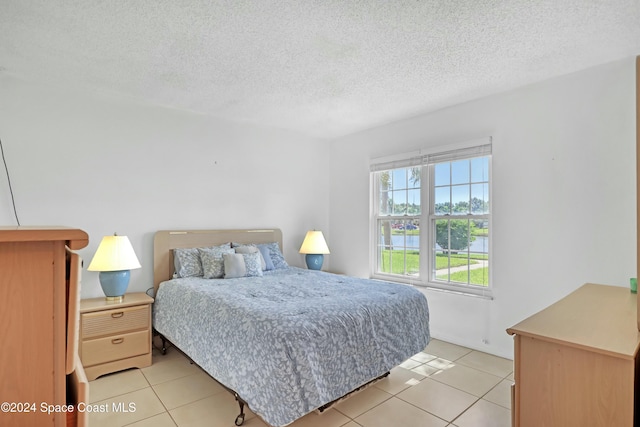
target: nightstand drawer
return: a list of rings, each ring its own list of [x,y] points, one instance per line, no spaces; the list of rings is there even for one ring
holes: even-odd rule
[[[89,338],[120,333],[138,329],[149,329],[150,306],[148,305],[114,309],[82,314],[82,340]]]
[[[81,344],[82,364],[86,367],[136,356],[150,352],[150,336],[148,330],[147,330],[84,341]]]

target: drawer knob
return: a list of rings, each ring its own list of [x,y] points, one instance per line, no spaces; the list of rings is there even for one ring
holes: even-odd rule
[[[123,316],[124,314],[124,312],[119,312],[115,313],[112,313],[111,316],[113,318],[119,318]]]
[[[116,338],[111,340],[112,344],[120,344],[124,342],[124,338]]]

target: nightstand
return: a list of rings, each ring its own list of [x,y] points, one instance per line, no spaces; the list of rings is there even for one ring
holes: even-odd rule
[[[152,362],[151,343],[151,305],[154,300],[144,293],[127,293],[122,301],[118,302],[107,301],[104,297],[80,300],[80,357],[89,382],[102,375],[134,367],[141,368],[150,366]]]

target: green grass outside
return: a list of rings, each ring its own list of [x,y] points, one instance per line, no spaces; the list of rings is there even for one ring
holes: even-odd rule
[[[470,279],[468,283],[467,280],[467,271],[456,272],[452,273],[450,278],[447,277],[447,275],[439,275],[435,277],[441,280],[466,284],[467,283],[478,285],[483,286],[488,286],[488,267],[481,268],[470,270]]]
[[[479,236],[488,237],[489,233],[489,232],[488,228],[477,228],[477,227],[472,229],[472,235],[475,236]]]
[[[405,273],[405,252],[402,250],[382,250],[382,258],[381,271],[404,275]],[[453,282],[468,283],[484,286],[488,286],[488,267],[483,268],[470,270],[470,281],[467,282],[467,271],[457,272],[452,273],[449,280]],[[413,274],[419,272],[419,251],[406,251],[406,274]],[[451,254],[450,263],[451,268],[467,265],[467,254]],[[444,254],[438,254],[436,257],[436,270],[444,269],[449,266],[449,258]],[[479,255],[472,254],[469,264],[477,264],[473,259],[488,259],[487,255]],[[448,280],[447,275],[439,275],[435,278],[442,280]],[[389,254],[391,251],[392,272],[390,268]]]
[[[405,253],[403,250],[392,250],[392,258],[394,269],[393,273],[398,274],[403,274],[404,260],[403,258]],[[417,251],[408,250],[406,253],[407,271],[418,271],[419,267],[419,252]],[[467,259],[466,254],[451,254],[451,267],[463,266],[467,264]],[[440,269],[447,268],[449,265],[448,257],[444,254],[438,254],[436,257],[436,269]],[[389,265],[389,250],[382,250],[382,256],[383,260],[382,265],[386,267]],[[471,257],[472,261],[469,263],[473,264],[477,263],[472,259],[488,259],[488,255],[472,254]]]
[[[404,256],[405,252],[401,250],[382,250],[382,257],[381,270],[384,272],[390,272],[394,274],[405,274],[405,261]],[[419,272],[419,251],[406,251],[406,271],[410,274]],[[391,264],[390,261],[390,251],[391,253]]]
[[[394,235],[420,235],[420,229],[408,230],[400,230],[392,229],[392,230],[391,234]]]

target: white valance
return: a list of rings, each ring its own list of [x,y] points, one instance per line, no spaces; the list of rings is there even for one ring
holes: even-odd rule
[[[370,171],[374,172],[425,165],[491,155],[492,151],[492,137],[486,137],[481,139],[443,146],[431,147],[409,153],[372,159],[370,163]]]

